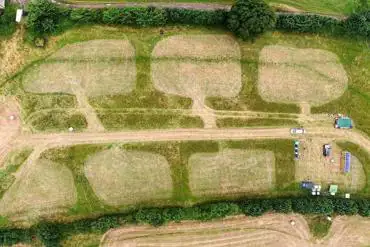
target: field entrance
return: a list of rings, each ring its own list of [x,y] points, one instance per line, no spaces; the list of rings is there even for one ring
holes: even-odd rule
[[[337,56],[333,53],[328,51],[317,49],[299,49],[290,47],[275,45],[266,46],[261,50],[259,60],[259,76],[258,87],[261,97],[265,100],[271,102],[298,103],[308,103],[311,105],[322,105],[340,97],[346,89],[348,80],[346,73]]]
[[[227,35],[176,35],[161,40],[155,47],[152,53],[152,78],[155,88],[165,93],[189,97],[193,100],[193,114],[200,115],[205,123],[205,127],[216,127],[216,123],[212,113],[205,106],[205,98],[210,96],[231,97],[238,95],[241,89],[242,85],[241,81],[240,50],[238,43],[231,37]]]
[[[84,169],[87,178],[97,196],[105,203],[112,206],[131,206],[140,203],[149,203],[153,201],[170,200],[172,196],[172,181],[170,167],[166,159],[161,155],[149,152],[133,151],[127,151],[117,148],[113,148],[90,156],[86,161]]]
[[[41,216],[50,216],[57,213],[65,212],[67,209],[75,204],[77,200],[77,195],[72,174],[68,168],[60,164],[44,159],[39,159],[33,164],[29,166],[29,170],[25,171],[22,177],[15,181],[9,189],[5,193],[0,202],[0,215],[8,217],[15,221],[26,219],[36,219]]]
[[[275,157],[273,151],[261,150],[225,149],[218,153],[196,153],[190,156],[188,163],[189,175],[189,184],[193,195],[198,197],[207,196],[223,196],[243,194],[247,193],[249,194],[253,192],[257,194],[265,192],[275,187]]]
[[[58,51],[40,65],[33,68],[24,76],[23,81],[24,88],[27,92],[38,93],[62,93],[73,94],[77,97],[77,101],[80,109],[84,114],[88,122],[88,129],[100,131],[104,130],[94,110],[88,102],[87,97],[91,97],[105,95],[126,94],[131,92],[135,87],[136,74],[135,55],[135,50],[128,40],[94,40],[68,45]]]
[[[351,160],[351,171],[347,174],[343,173],[343,169],[341,163],[341,154],[342,150],[337,146],[336,146],[334,141],[330,139],[325,139],[306,139],[301,141],[300,154],[300,159],[296,165],[296,180],[299,182],[305,180],[309,180],[327,187],[331,184],[335,184],[339,185],[339,190],[351,192],[357,192],[364,188],[366,184],[366,177],[364,171],[363,166],[357,158],[352,155]],[[323,157],[323,144],[332,144],[332,154],[330,158]],[[325,191],[326,187],[324,187]]]

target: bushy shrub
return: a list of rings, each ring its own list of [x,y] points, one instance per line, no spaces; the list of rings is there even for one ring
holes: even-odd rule
[[[368,10],[363,12],[352,14],[349,18],[344,21],[344,27],[347,34],[351,36],[359,36],[364,37],[368,39],[370,39],[370,10]]]
[[[188,9],[170,8],[165,9],[168,18],[168,22],[174,24],[180,24],[203,25],[223,25],[226,23],[227,13],[229,13],[225,10],[198,10]]]
[[[341,24],[340,20],[334,18],[316,15],[300,14],[278,14],[276,24],[276,29],[285,31],[303,33],[313,33],[326,32],[333,33],[338,32]]]
[[[36,233],[38,237],[46,247],[55,247],[61,245],[59,244],[61,237],[62,237],[61,232],[57,224],[43,222],[36,226]]]
[[[361,216],[365,217],[369,217],[370,215],[370,200],[364,199],[360,199],[356,201],[358,208],[358,212]]]
[[[134,25],[142,27],[155,26],[161,26],[167,24],[167,18],[166,11],[162,9],[151,7],[146,8],[142,7],[130,7],[128,8],[119,9],[117,8],[109,8],[103,11],[103,23],[110,24],[115,24]]]
[[[34,0],[36,1],[31,1],[28,7],[28,11],[27,26],[31,33],[37,36],[41,36],[53,33],[57,30],[57,26],[61,20],[62,17],[69,14],[68,10],[63,10],[58,8],[55,4],[51,3],[51,1],[47,0]]]
[[[0,231],[0,246],[11,246],[16,244],[20,242],[27,243],[31,242],[31,234],[30,230],[26,229],[3,229],[1,230]]]
[[[292,199],[292,203],[293,211],[298,213],[305,214],[322,214],[326,215],[328,214],[332,214],[334,210],[334,208],[332,200],[327,198],[313,197],[310,197],[306,198],[296,198]]]
[[[272,207],[275,212],[282,213],[288,213],[292,211],[292,203],[291,199],[287,198],[284,198],[280,199],[271,199]]]
[[[235,34],[243,39],[253,38],[263,33],[267,30],[273,27],[275,22],[275,15],[272,9],[262,0],[237,0],[235,4],[232,6],[231,10],[228,15],[227,24],[228,29],[235,33]]]
[[[344,215],[353,215],[358,213],[358,207],[355,201],[342,198],[337,198],[333,200],[334,210],[337,214]]]
[[[16,11],[17,7],[14,5],[7,2],[6,1],[6,6],[3,13],[1,14],[0,15],[0,34],[1,36],[5,36],[13,34],[16,29],[16,24],[15,19]]]
[[[70,19],[75,22],[83,24],[90,23],[99,24],[97,23],[102,23],[103,15],[103,10],[101,9],[90,9],[78,8],[72,10],[70,15]]]

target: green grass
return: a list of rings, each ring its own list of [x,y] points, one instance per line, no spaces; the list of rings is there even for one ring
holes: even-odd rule
[[[363,166],[364,168],[366,179],[366,184],[364,189],[359,193],[365,196],[370,197],[370,154],[364,150],[359,146],[353,143],[349,142],[337,142],[337,145],[343,150],[349,151],[351,154],[357,157]]]
[[[18,169],[24,162],[32,152],[32,149],[21,149],[23,150],[19,150],[9,153],[3,166],[4,167],[0,169],[0,199],[8,188],[12,185],[15,180],[13,173],[15,173]],[[0,220],[1,222],[1,217]]]
[[[124,212],[140,207],[155,206],[187,206],[206,201],[228,199],[224,197],[217,198],[205,196],[201,198],[194,197],[191,192],[189,185],[187,164],[189,157],[193,154],[200,152],[216,153],[224,148],[261,149],[266,149],[275,152],[276,162],[276,174],[277,188],[264,196],[286,195],[290,193],[296,193],[296,189],[286,190],[286,187],[294,183],[294,164],[291,140],[268,140],[260,141],[246,140],[244,141],[203,141],[159,142],[140,143],[118,144],[80,145],[62,148],[56,148],[48,150],[42,153],[41,157],[66,165],[72,171],[77,190],[77,195],[78,199],[76,204],[69,212],[69,217],[83,217],[107,213]],[[114,207],[106,205],[96,196],[84,174],[84,165],[85,161],[89,156],[101,151],[114,147],[118,147],[127,150],[145,151],[159,154],[165,157],[170,165],[174,189],[173,195],[171,200],[146,202],[138,205],[127,207]]]
[[[343,0],[339,1],[335,0],[266,0],[267,3],[276,3],[285,4],[305,11],[324,14],[330,14],[337,15],[350,14],[356,9],[357,5],[357,1],[353,0]],[[143,3],[152,2],[180,3],[188,2],[193,3],[209,3],[232,4],[236,1],[232,0],[67,0],[67,2],[79,3],[88,2],[125,2]]]
[[[151,129],[174,128],[203,128],[203,122],[200,117],[195,117],[177,114],[178,113],[144,113],[140,112],[132,113],[123,113],[105,112],[101,112],[97,114],[106,130],[110,130],[133,129]]]
[[[244,127],[273,126],[298,126],[299,124],[296,120],[288,119],[284,119],[262,118],[253,118],[249,119],[235,118],[218,118],[216,121],[217,127],[221,128],[238,127]]]
[[[328,233],[330,229],[332,223],[326,219],[326,216],[311,216],[307,217],[305,218],[307,219],[311,234],[316,238],[320,239],[326,236]]]
[[[53,111],[42,112],[38,112],[37,116],[33,117],[30,123],[33,128],[38,131],[67,131],[69,127],[73,127],[75,131],[81,131],[87,127],[87,123],[85,118],[82,114],[78,113],[69,113],[65,111],[61,110],[51,110]]]

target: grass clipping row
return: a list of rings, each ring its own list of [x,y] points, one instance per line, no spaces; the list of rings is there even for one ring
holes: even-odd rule
[[[58,92],[74,94],[74,88],[82,88],[87,96],[93,97],[103,95],[125,94],[131,92],[135,87],[136,74],[135,51],[131,44],[126,40],[97,40],[68,45],[57,52],[42,64],[36,65],[25,74],[23,78],[23,86],[26,91],[36,93],[53,93]]]
[[[125,206],[134,205],[138,203],[148,203],[159,200],[169,200],[172,196],[172,181],[170,167],[167,161],[163,156],[149,152],[129,151],[122,150],[117,148],[113,148],[96,154],[88,158],[85,165],[85,174],[94,191],[99,198],[107,204],[113,206]]]
[[[264,47],[260,53],[259,78],[258,86],[261,97],[267,101],[292,103],[305,102],[315,105],[320,105],[331,101],[341,96],[346,89],[348,81],[346,73],[337,56],[333,53],[328,51],[317,49],[300,49],[275,45]]]
[[[156,45],[152,53],[152,78],[154,85],[157,89],[166,93],[189,97],[193,99],[202,101],[205,97],[209,96],[232,97],[237,95],[241,89],[241,81],[240,50],[238,43],[231,37],[227,35],[175,35],[162,40]]]
[[[218,153],[198,153],[191,156],[188,163],[189,169],[189,182],[192,193],[196,196],[211,196],[234,195],[246,193],[262,193],[274,188],[275,182],[275,157],[273,152],[265,150],[252,150],[230,149],[226,149]]]

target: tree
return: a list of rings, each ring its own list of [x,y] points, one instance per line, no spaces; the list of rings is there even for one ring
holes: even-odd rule
[[[46,34],[50,34],[56,31],[58,22],[59,22],[61,13],[57,6],[48,0],[35,0],[30,3],[28,7],[28,11],[27,26],[31,32],[37,36],[42,36]]]
[[[61,234],[57,224],[55,224],[43,222],[38,225],[37,224],[36,231],[38,237],[43,243],[46,247],[54,247],[59,246],[59,242],[61,238]]]
[[[351,36],[361,36],[370,39],[370,10],[366,11],[352,14],[350,17],[345,20],[344,25],[345,28],[347,33]]]
[[[228,17],[227,23],[227,27],[238,36],[245,39],[253,38],[263,33],[270,28],[274,27],[275,19],[275,15],[272,9],[262,0],[238,0],[232,7]]]

